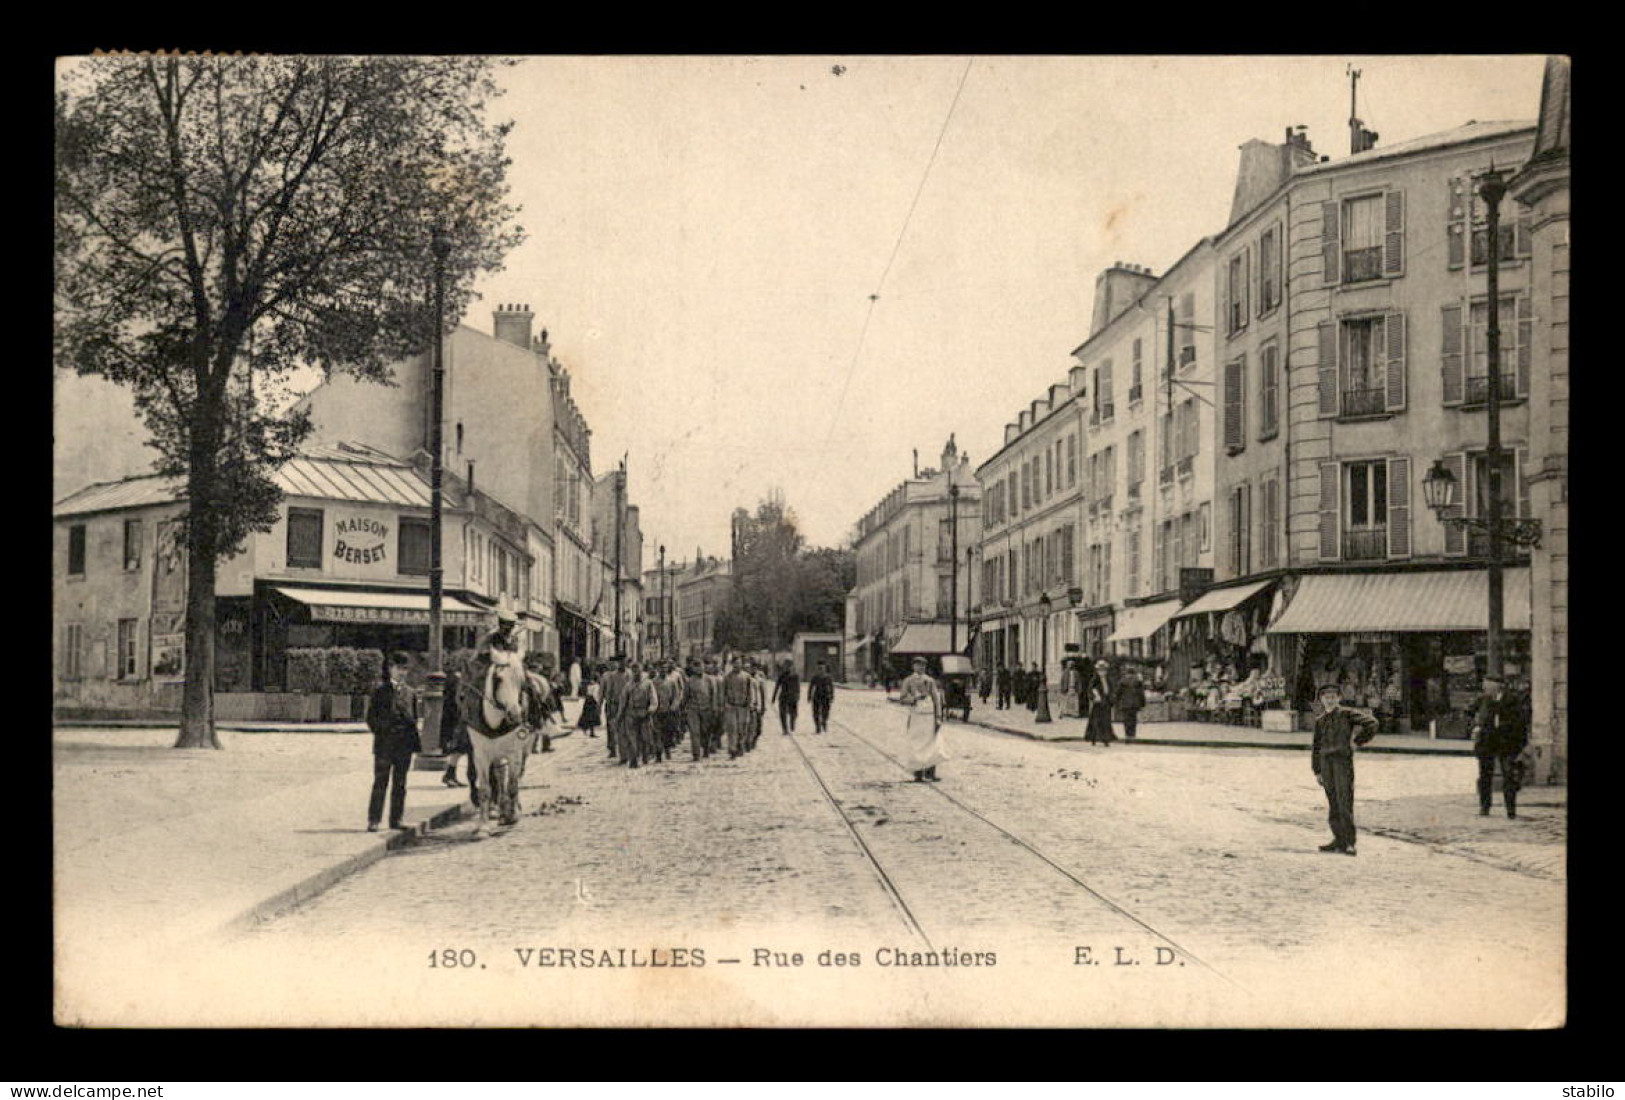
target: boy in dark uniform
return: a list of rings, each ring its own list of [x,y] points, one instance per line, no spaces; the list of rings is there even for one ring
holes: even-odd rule
[[[1528,732],[1519,701],[1506,691],[1504,682],[1498,678],[1486,677],[1483,682],[1484,695],[1479,702],[1472,731],[1479,770],[1478,789],[1481,816],[1487,816],[1491,810],[1494,776],[1498,763],[1502,774],[1505,809],[1508,819],[1516,819],[1516,797],[1521,784],[1519,757],[1527,744]]]
[[[1342,707],[1339,688],[1334,684],[1326,684],[1318,691],[1323,713],[1315,722],[1311,757],[1313,771],[1326,793],[1329,809],[1329,822],[1333,835],[1332,842],[1320,847],[1322,851],[1356,856],[1356,835],[1353,812],[1354,768],[1353,758],[1355,746],[1367,744],[1378,733],[1378,721],[1369,714]]]

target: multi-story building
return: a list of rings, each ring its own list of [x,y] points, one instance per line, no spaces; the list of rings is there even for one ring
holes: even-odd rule
[[[643,575],[643,654],[653,658],[675,658],[680,651],[677,632],[676,599],[678,584],[691,568],[688,562],[672,561],[645,571]]]
[[[1418,728],[1467,706],[1478,686],[1487,613],[1484,542],[1460,527],[1443,525],[1422,506],[1421,480],[1438,460],[1466,490],[1459,507],[1472,516],[1486,508],[1486,232],[1473,178],[1492,164],[1519,165],[1532,151],[1532,125],[1485,122],[1379,149],[1359,130],[1354,152],[1338,161],[1315,156],[1302,132],[1289,132],[1283,146],[1254,141],[1244,145],[1229,226],[1215,237],[1220,423],[1216,448],[1216,589],[1180,612],[1190,659],[1237,673],[1268,666],[1302,708],[1322,681],[1341,683],[1347,698],[1395,716],[1401,728]],[[1509,455],[1502,482],[1508,515],[1526,515],[1533,306],[1529,219],[1508,217],[1501,233],[1502,433]],[[1509,569],[1507,588],[1510,670],[1528,674],[1528,569]]]
[[[1569,288],[1570,62],[1565,58],[1548,58],[1543,84],[1540,114],[1532,155],[1510,184],[1515,201],[1528,209],[1530,242],[1529,279],[1533,324],[1529,334],[1533,365],[1529,393],[1529,450],[1526,476],[1532,516],[1541,523],[1541,541],[1531,554],[1532,626],[1531,644],[1532,742],[1537,755],[1536,776],[1541,781],[1566,782],[1568,766],[1568,600]],[[1509,203],[1503,212],[1517,213]]]
[[[938,467],[919,471],[892,490],[858,522],[854,544],[857,578],[854,593],[851,675],[855,678],[902,670],[889,664],[891,658],[964,652],[971,643],[974,621],[969,611],[974,594],[974,548],[978,535],[982,491],[955,440],[950,436]]]
[[[338,646],[423,653],[428,648],[430,491],[427,470],[360,445],[308,446],[274,474],[285,496],[272,529],[252,534],[242,552],[218,563],[216,578],[215,683],[219,714],[227,715],[226,695],[286,691],[288,649]],[[53,583],[58,656],[54,697],[57,707],[128,713],[177,710],[187,666],[184,631],[187,550],[179,534],[186,510],[183,482],[150,475],[88,486],[54,505]],[[448,650],[475,644],[480,631],[495,625],[495,609],[526,607],[545,575],[528,549],[528,520],[453,475],[445,479],[443,562],[445,644]]]
[[[678,653],[681,659],[702,658],[713,651],[713,633],[718,616],[730,606],[733,590],[732,566],[730,561],[713,557],[706,557],[697,550],[694,565],[677,579],[675,598]]]

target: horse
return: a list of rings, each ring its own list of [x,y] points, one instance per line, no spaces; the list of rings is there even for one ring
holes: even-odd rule
[[[476,835],[483,833],[494,803],[503,826],[516,824],[520,811],[518,790],[530,734],[526,719],[527,674],[516,652],[492,647],[489,663],[466,680],[464,690],[470,694],[463,712],[468,715],[473,765],[471,770],[480,794]]]

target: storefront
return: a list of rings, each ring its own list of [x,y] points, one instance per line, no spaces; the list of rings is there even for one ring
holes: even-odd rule
[[[1476,701],[1486,665],[1488,577],[1482,568],[1395,573],[1305,575],[1283,589],[1284,608],[1269,628],[1271,642],[1286,649],[1291,701],[1299,711],[1308,711],[1320,686],[1336,684],[1349,704],[1373,710],[1388,731],[1466,737],[1467,716]],[[1529,668],[1530,593],[1528,568],[1506,569],[1504,586],[1505,672],[1515,686],[1527,679]]]
[[[559,638],[559,657],[563,668],[568,668],[578,661],[585,667],[595,659],[596,653],[595,647],[596,633],[585,614],[567,601],[558,600],[555,606],[555,617]]]
[[[1284,701],[1285,681],[1272,658],[1264,635],[1273,610],[1275,580],[1263,580],[1207,591],[1171,616],[1166,686],[1181,695],[1191,718],[1249,725],[1261,725],[1260,712]]]

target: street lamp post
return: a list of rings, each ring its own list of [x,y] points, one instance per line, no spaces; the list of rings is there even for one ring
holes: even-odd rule
[[[1048,619],[1051,606],[1051,601],[1047,592],[1040,595],[1039,603],[1042,618],[1041,637],[1040,683],[1035,687],[1038,693],[1035,723],[1051,723],[1052,719],[1049,704],[1049,689],[1047,679],[1047,663]]]
[[[972,626],[972,601],[971,594],[974,581],[974,568],[973,564],[976,548],[971,546],[966,548],[965,556],[966,564],[966,624],[967,644],[971,642]],[[981,648],[978,644],[975,658],[982,657]]]
[[[424,728],[438,752],[445,751],[439,740],[444,691],[442,523],[443,519],[443,461],[445,272],[450,250],[449,238],[443,227],[435,227],[431,242],[434,265],[434,288],[430,441],[431,520],[430,529],[429,667],[424,694]]]
[[[1540,524],[1536,519],[1505,520],[1502,495],[1504,451],[1500,431],[1501,374],[1499,312],[1499,205],[1508,190],[1499,171],[1492,168],[1483,176],[1479,191],[1487,206],[1487,376],[1486,415],[1487,517],[1444,515],[1455,504],[1456,477],[1438,460],[1423,480],[1424,499],[1444,524],[1486,532],[1488,544],[1488,610],[1486,648],[1486,677],[1501,679],[1504,665],[1504,594],[1503,549],[1506,544],[1528,547],[1540,545]]]

